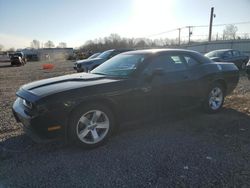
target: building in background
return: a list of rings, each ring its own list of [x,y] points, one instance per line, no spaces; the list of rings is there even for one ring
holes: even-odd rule
[[[42,60],[66,60],[70,57],[73,56],[74,50],[73,52],[73,48],[45,48],[35,49],[27,48],[25,49],[19,51],[21,51],[25,54],[26,58],[31,61]]]

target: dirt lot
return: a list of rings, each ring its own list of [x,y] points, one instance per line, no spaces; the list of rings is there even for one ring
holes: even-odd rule
[[[211,115],[205,114],[196,110],[174,115],[161,120],[128,125],[123,127],[107,144],[94,150],[82,150],[78,148],[65,146],[60,143],[55,143],[44,145],[34,143],[24,135],[12,116],[11,107],[15,98],[15,91],[23,84],[36,80],[65,74],[73,73],[73,62],[56,62],[54,69],[50,71],[41,69],[43,62],[30,62],[23,67],[10,67],[8,63],[0,63],[0,170],[0,187],[70,187],[74,186],[79,187],[176,187],[250,187],[250,83],[243,73],[238,86],[234,92],[226,98],[225,107],[219,114]]]
[[[14,134],[19,136],[20,132],[20,125],[16,124],[14,119],[11,113],[11,107],[16,97],[15,93],[19,88],[22,85],[29,82],[41,79],[73,73],[74,73],[73,66],[73,62],[69,61],[65,62],[59,62],[55,63],[55,68],[52,70],[42,70],[42,66],[45,62],[30,62],[22,67],[10,67],[10,63],[0,63],[0,112],[1,110],[0,119],[0,140],[5,139]]]

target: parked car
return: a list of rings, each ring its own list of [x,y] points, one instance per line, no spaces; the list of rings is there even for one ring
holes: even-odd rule
[[[26,55],[26,57],[27,61],[38,61],[39,59],[37,54],[30,54]]]
[[[246,71],[249,81],[250,79],[250,60],[249,60],[246,66]]]
[[[11,66],[18,65],[22,65],[26,64],[26,58],[23,52],[17,52],[13,54],[12,54],[10,58],[11,64]]]
[[[103,63],[107,60],[123,52],[130,51],[132,50],[130,49],[111,49],[113,50],[108,50],[103,52],[97,57],[92,59],[88,59],[76,61],[76,63],[74,65],[74,69],[78,72],[88,72],[92,70],[98,66]]]
[[[21,87],[17,92],[17,98],[13,105],[13,112],[18,122],[22,122],[26,131],[31,133],[36,140],[54,138],[61,135],[70,140],[85,147],[95,147],[106,141],[118,124],[128,121],[147,117],[152,114],[167,114],[196,105],[201,105],[206,112],[213,113],[217,112],[222,108],[225,96],[234,90],[239,80],[239,69],[232,63],[216,63],[205,57],[197,52],[184,50],[178,50],[162,49],[160,50],[148,50],[134,51],[123,53],[107,61],[89,73],[81,73],[62,76],[38,81],[27,84]]]
[[[95,53],[89,57],[87,58],[89,59],[93,59],[98,57],[101,53]]]
[[[222,50],[218,50],[212,51],[204,55],[206,56],[212,60],[216,62],[232,62],[240,69],[245,69],[247,63],[249,59],[249,56],[245,55],[239,51],[238,50],[226,49],[220,49]]]

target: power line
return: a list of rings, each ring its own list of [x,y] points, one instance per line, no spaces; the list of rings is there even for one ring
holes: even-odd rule
[[[162,32],[154,34],[147,36],[150,37],[160,35],[167,33],[168,33],[178,30],[179,28],[175,29],[173,29]]]
[[[224,24],[226,23],[222,24],[213,24],[213,26],[220,26],[233,25],[249,24],[250,24],[250,21],[245,21],[247,22],[242,22],[228,23]],[[197,26],[192,26],[195,27],[207,27],[210,25],[195,25]]]
[[[237,25],[246,24],[250,24],[250,21],[246,22],[238,22],[225,24],[216,24],[212,26],[219,26],[232,25]]]
[[[154,34],[149,35],[146,37],[144,38],[152,37],[168,33],[175,31],[179,31],[179,29],[185,29],[190,27],[192,28],[205,27],[209,27],[209,25],[196,25],[194,26],[187,26],[173,29],[169,30]],[[247,21],[243,22],[237,22],[231,23],[217,24],[213,24],[213,27],[223,26],[230,25],[237,25],[246,24],[250,24],[250,21]]]

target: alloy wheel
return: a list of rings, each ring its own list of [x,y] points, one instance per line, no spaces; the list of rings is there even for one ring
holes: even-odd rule
[[[216,87],[212,89],[209,95],[209,107],[213,110],[218,110],[221,106],[223,102],[223,91],[220,89],[222,88]]]
[[[80,140],[81,141],[87,144],[95,144],[103,140],[106,136],[109,130],[110,126],[110,121],[107,115],[103,112],[99,110],[91,110],[82,115],[78,122],[76,127],[77,135]]]

